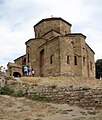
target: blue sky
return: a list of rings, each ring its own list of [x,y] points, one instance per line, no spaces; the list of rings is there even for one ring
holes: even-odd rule
[[[5,65],[9,62],[13,62],[14,59],[24,54],[25,54],[25,42],[29,39],[34,37],[34,33],[33,26],[42,19],[51,17],[52,14],[54,18],[55,17],[61,17],[73,25],[71,29],[73,31],[71,32],[82,33],[87,36],[86,41],[91,48],[95,51],[95,60],[100,59],[102,59],[102,53],[101,55],[102,47],[102,24],[101,26],[102,18],[102,0],[0,0],[0,57],[0,65],[7,66]]]

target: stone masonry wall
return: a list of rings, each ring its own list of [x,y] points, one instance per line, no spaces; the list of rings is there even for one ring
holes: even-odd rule
[[[59,68],[60,70],[59,66],[60,68],[59,63],[59,38],[55,38],[55,39],[50,41],[45,45],[41,47],[43,48],[44,46],[44,65],[42,69],[42,72],[43,76],[51,76],[51,75],[55,76],[59,75]],[[52,64],[51,61],[51,55],[52,57]]]
[[[63,35],[70,33],[71,33],[71,27],[68,23],[64,22],[62,21],[64,20],[57,18],[59,19],[54,18],[56,19],[50,19],[52,18],[45,20],[46,21],[43,20],[39,23],[34,26],[35,36],[35,38],[38,38],[43,36],[44,34],[53,29],[54,30],[62,34]]]
[[[27,41],[26,42],[26,54],[14,60],[17,65],[25,65],[30,66],[34,69],[35,73],[34,75],[35,77],[44,76],[76,76],[91,77],[95,78],[95,68],[94,55],[94,51],[89,47],[85,41],[86,36],[80,33],[71,33],[71,24],[61,18],[54,18],[56,17],[52,18],[43,19],[37,23],[34,27],[35,34],[35,38],[32,38]],[[13,75],[14,72],[18,72],[18,74],[20,70],[22,73],[21,69],[20,69],[12,64],[8,69],[9,73],[9,75]]]
[[[18,90],[22,90],[27,93],[28,98],[29,97],[33,95],[38,95],[44,97],[45,97],[51,101],[51,102],[58,103],[67,103],[71,105],[75,105],[73,104],[86,108],[95,108],[95,109],[99,107],[102,107],[102,88],[96,87],[98,88],[91,89],[93,88],[76,87],[71,86],[67,87],[58,87],[54,85],[49,86],[47,85],[38,86],[37,84],[29,83],[29,84],[24,82],[10,81],[12,82],[8,82],[8,86],[16,91]]]

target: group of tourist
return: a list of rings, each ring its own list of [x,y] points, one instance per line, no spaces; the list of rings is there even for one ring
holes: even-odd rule
[[[32,67],[30,66],[25,66],[27,65],[23,66],[22,71],[23,72],[23,76],[33,76],[34,78],[34,71]]]

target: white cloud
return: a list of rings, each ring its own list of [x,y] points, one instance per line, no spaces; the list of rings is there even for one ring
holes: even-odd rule
[[[25,42],[29,39],[33,37],[34,37],[33,29],[33,25],[34,25],[42,19],[47,17],[51,17],[52,14],[55,17],[61,17],[69,22],[73,25],[72,28],[72,32],[79,32],[85,34],[87,37],[86,41],[89,45],[95,52],[96,53],[95,58],[98,59],[102,57],[101,54],[101,49],[102,41],[101,32],[102,28],[101,26],[102,16],[101,18],[102,12],[102,7],[101,9],[102,1],[100,0],[97,1],[95,0],[49,0],[51,1],[46,0],[4,0],[0,1],[0,50],[0,54],[1,58],[0,59],[0,65],[5,65],[8,63],[7,62],[11,61],[17,57],[18,57],[23,54],[25,54]]]

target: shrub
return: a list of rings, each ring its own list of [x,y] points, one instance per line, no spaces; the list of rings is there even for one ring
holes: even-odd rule
[[[17,97],[23,97],[25,95],[22,90],[17,90],[19,91],[14,92],[12,96]]]
[[[13,94],[14,91],[10,88],[7,86],[5,86],[0,89],[0,94],[5,95],[9,95]]]
[[[45,98],[39,95],[34,95],[36,94],[32,95],[32,99],[34,100],[43,101],[44,99]]]
[[[43,97],[42,96],[33,94],[31,97],[32,100],[43,101],[49,102],[51,100],[49,98]]]

